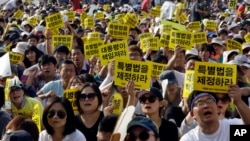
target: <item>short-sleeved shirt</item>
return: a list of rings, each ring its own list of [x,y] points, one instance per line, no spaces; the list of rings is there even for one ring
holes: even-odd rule
[[[32,85],[36,91],[39,91],[44,85],[48,83],[48,82],[45,81],[43,76],[44,75],[40,74],[36,76],[34,80]],[[57,73],[55,73],[55,75],[53,79],[51,80],[53,81],[58,80],[62,77]]]
[[[62,80],[57,80],[55,81],[51,81],[44,85],[41,89],[41,90],[44,94],[50,92],[48,91],[53,90],[56,94],[56,95],[60,97],[61,96],[63,96],[64,89],[62,85]]]
[[[202,10],[203,9],[201,4],[197,1],[195,2],[194,2],[191,8],[190,18],[190,22],[197,21],[201,21],[203,17],[202,16],[202,15],[195,10],[199,9]]]

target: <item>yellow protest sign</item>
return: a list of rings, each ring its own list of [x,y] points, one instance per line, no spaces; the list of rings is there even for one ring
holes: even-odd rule
[[[172,30],[170,36],[170,40],[169,47],[173,49],[174,47],[175,49],[176,45],[180,45],[180,46],[185,48],[187,50],[191,49],[193,44],[192,41],[192,33],[187,31],[182,31]]]
[[[62,27],[64,27],[64,24],[62,16],[60,13],[57,13],[50,15],[46,17],[45,18],[46,24],[46,28],[51,29]]]
[[[140,40],[147,38],[153,37],[151,33],[147,32],[140,34],[139,37]]]
[[[103,8],[105,11],[109,11],[110,9],[110,5],[109,4],[105,4],[104,3]]]
[[[11,102],[9,97],[10,91],[10,79],[12,78],[7,78],[5,84],[4,91],[5,97],[5,101],[4,106],[5,110],[10,111],[11,109]]]
[[[187,14],[184,12],[182,12],[179,17],[180,21],[181,24],[185,24],[187,22],[188,18]]]
[[[188,29],[191,31],[196,30],[200,31],[201,29],[201,25],[199,21],[194,21],[196,22],[192,22],[188,24]]]
[[[148,16],[148,15],[145,11],[141,11],[139,18],[142,19],[149,17]]]
[[[112,113],[116,115],[120,115],[123,110],[123,98],[121,94],[119,93],[115,93],[111,96],[109,104],[110,103],[114,103],[114,110],[113,108]]]
[[[183,90],[183,97],[186,98],[188,97],[193,90],[194,78],[194,70],[186,70],[185,73],[184,85]]]
[[[14,17],[18,19],[22,19],[24,14],[24,12],[19,9],[14,13]]]
[[[84,20],[88,17],[87,13],[83,12],[84,13],[81,13],[80,17],[81,23],[84,23]]]
[[[18,53],[13,52],[9,52],[9,56],[11,64],[17,64],[23,60],[23,55]]]
[[[27,20],[29,24],[30,23],[32,26],[36,26],[37,22],[37,18],[35,16],[31,16],[33,17],[29,17]]]
[[[246,5],[245,9],[245,13],[248,13],[246,12],[250,11],[250,6]]]
[[[79,88],[74,88],[72,89],[66,89],[63,94],[63,97],[67,98],[70,102],[72,105],[74,111],[78,111],[77,108],[76,104],[77,96],[78,91],[79,93]]]
[[[152,37],[148,38],[145,38],[141,40],[140,41],[140,46],[143,51],[144,52],[145,52],[149,49],[157,51],[159,50],[160,46],[159,38],[157,37]]]
[[[51,28],[53,29],[49,29],[52,35],[59,35],[59,28]]]
[[[152,62],[152,77],[157,78],[159,78],[159,76],[165,69],[166,64],[156,63],[157,62]]]
[[[52,47],[54,48],[59,45],[66,45],[64,46],[68,47],[69,50],[71,50],[73,45],[73,36],[71,35],[53,35],[52,38]]]
[[[9,44],[5,47],[4,48],[5,53],[6,52],[10,52],[11,51],[10,48],[12,44],[11,43]]]
[[[160,27],[160,34],[165,33],[170,33],[172,29],[172,25],[168,24],[161,24]]]
[[[75,18],[75,12],[73,11],[68,11],[64,12],[65,16],[66,14],[68,18],[68,21],[73,21]]]
[[[119,41],[106,44],[102,45],[103,46],[98,47],[99,56],[101,60],[101,64],[104,65],[108,64],[108,63],[111,59],[118,58],[129,58],[128,51],[128,44],[126,40],[122,41]]]
[[[87,39],[90,40],[100,40],[100,32],[89,32],[87,35]]]
[[[41,119],[42,115],[39,114],[41,113],[40,110],[39,106],[40,105],[36,104],[35,105],[33,108],[33,110],[32,119],[37,126],[40,133],[41,131],[41,125],[42,127],[41,121],[42,117]]]
[[[137,16],[133,13],[127,13],[124,17],[123,19],[124,23],[124,24],[128,25],[132,28],[135,28],[137,26],[138,22]]]
[[[126,14],[124,13],[119,14],[115,15],[115,19],[119,20],[123,20],[123,18],[124,18]]]
[[[169,46],[170,36],[170,34],[168,33],[162,33],[160,38],[160,42],[161,46],[165,46],[163,47]]]
[[[94,26],[94,19],[92,18],[85,18],[84,23],[85,28],[93,28]]]
[[[186,26],[173,22],[165,20],[161,20],[161,24],[173,25],[172,26],[172,28],[175,29],[182,31],[187,31]]]
[[[133,80],[135,84],[135,88],[144,89],[149,89],[150,87],[150,83],[152,74],[152,63],[145,62],[139,61],[130,60],[122,59],[116,59],[115,64],[115,73],[114,77],[115,85],[122,86],[126,86],[127,81],[132,80]]]
[[[113,37],[117,39],[127,39],[129,34],[129,29],[130,29],[128,25],[122,24],[113,23],[109,23],[108,26],[108,34],[109,34]]]
[[[235,0],[229,0],[228,3],[228,9],[232,9],[235,10],[237,5],[237,1]]]
[[[200,62],[196,61],[195,63],[194,86],[194,90],[204,91],[213,92],[224,93],[228,93],[228,86],[231,84],[236,84],[237,82],[236,76],[237,74],[237,69],[236,65],[225,64],[217,63]]]
[[[105,43],[101,40],[93,42],[88,43],[88,42],[84,44],[84,54],[86,59],[92,58],[90,57],[93,56],[98,57],[99,55],[98,51],[98,47],[102,46],[102,45]]]
[[[161,11],[160,9],[155,8],[151,8],[150,11],[150,15],[154,17],[160,17]]]
[[[244,37],[244,39],[247,41],[245,42],[250,42],[250,33],[247,33]]]
[[[238,42],[234,40],[230,39],[227,39],[227,44],[226,42],[227,50],[239,50],[240,53],[242,53],[242,46],[241,48],[242,45]]]
[[[95,20],[100,20],[104,19],[104,13],[102,12],[96,12],[94,15]]]
[[[192,33],[193,37],[192,40],[193,38],[193,44],[198,44],[207,43],[207,37],[205,32],[194,32],[196,33]]]
[[[207,29],[215,31],[217,30],[217,22],[215,21],[209,20],[207,21],[206,21],[204,25],[206,28]]]

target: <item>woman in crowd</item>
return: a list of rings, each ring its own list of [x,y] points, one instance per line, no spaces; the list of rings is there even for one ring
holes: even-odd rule
[[[86,141],[85,137],[80,131],[76,129],[76,125],[75,120],[73,109],[69,100],[63,97],[53,97],[51,101],[44,110],[43,116],[42,118],[43,124],[45,128],[40,134],[39,139],[39,141]]]

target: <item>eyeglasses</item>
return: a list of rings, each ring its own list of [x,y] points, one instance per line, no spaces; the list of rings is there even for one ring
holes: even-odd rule
[[[200,100],[194,103],[194,106],[197,107],[201,107],[205,105],[205,104],[210,105],[216,102],[215,101],[213,98],[207,98],[209,99],[201,100]]]
[[[230,101],[230,98],[226,97],[219,98],[218,96],[217,101],[217,102],[222,101],[220,102],[224,104]]]
[[[147,132],[149,131],[143,131],[137,136],[136,137],[133,133],[129,133],[129,137],[128,135],[129,139],[129,141],[135,141],[138,137],[139,139],[145,141],[143,140],[148,140],[150,136],[150,135],[155,136],[154,134],[150,133]]]
[[[48,112],[47,117],[49,118],[53,118],[56,114],[60,119],[64,119],[66,117],[66,113],[65,112],[61,110],[55,111],[56,110],[52,110]]]
[[[139,98],[140,103],[146,103],[147,99],[149,102],[150,103],[154,103],[156,101],[157,97],[153,95],[152,95],[148,97],[143,97]]]
[[[91,93],[87,94],[85,93],[81,93],[83,94],[78,95],[78,99],[81,101],[87,100],[86,99],[87,97],[89,101],[90,99],[90,101],[95,100],[93,99],[97,96],[96,95],[95,93]]]

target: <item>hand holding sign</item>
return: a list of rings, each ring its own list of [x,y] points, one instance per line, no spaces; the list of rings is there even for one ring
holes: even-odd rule
[[[110,63],[108,65],[108,71],[111,76],[114,76],[115,68],[115,60],[114,60],[110,61]]]
[[[231,97],[234,104],[236,104],[241,101],[242,101],[241,97],[242,93],[241,90],[238,85],[234,84],[230,85],[229,84],[229,89],[228,93],[230,97]]]

